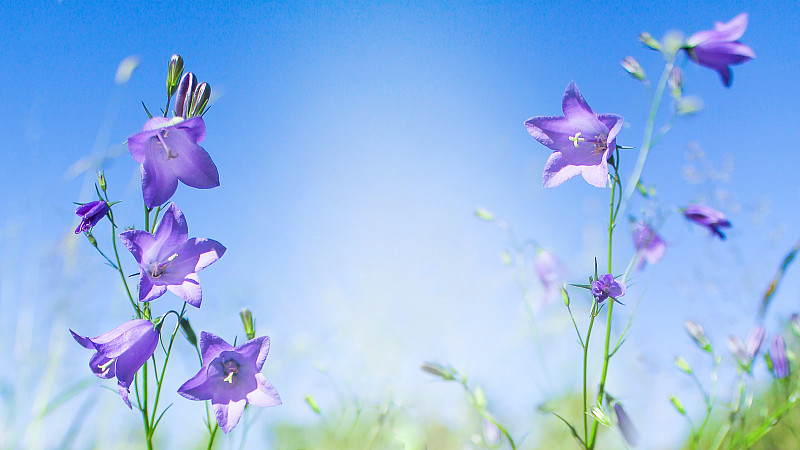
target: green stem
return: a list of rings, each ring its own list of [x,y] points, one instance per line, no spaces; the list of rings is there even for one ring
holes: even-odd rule
[[[180,327],[180,323],[186,311],[187,302],[184,302],[183,306],[174,330],[173,331],[167,349],[164,363],[161,369],[161,375],[156,378],[157,384],[157,388],[154,403],[151,422],[154,423],[157,412],[158,404],[163,383],[164,375],[167,366],[174,340]],[[155,432],[155,426],[152,431]]]
[[[596,315],[594,310],[595,308],[595,303],[593,303],[591,317],[584,346],[583,365],[583,413],[584,435],[584,442],[588,442],[588,417],[589,415],[587,393],[587,370],[588,356],[589,342],[594,322]]]
[[[150,428],[150,424],[148,412],[148,383],[147,362],[145,362],[143,366],[142,374],[143,392],[143,404],[142,413],[144,418],[145,432],[146,441],[148,450],[153,450],[152,435],[152,431]]]
[[[612,315],[615,302],[613,299],[609,299],[609,306],[607,316],[606,332],[604,348],[604,359],[600,382],[596,401],[601,405],[605,390],[605,386],[610,358],[610,341],[612,325]],[[608,258],[607,265],[608,273],[612,274],[612,244],[613,232],[615,225],[615,209],[616,189],[619,184],[619,177],[617,164],[618,160],[614,162],[615,173],[612,183],[612,188],[609,215],[608,238]],[[595,419],[593,422],[592,428],[588,443],[588,448],[593,450],[596,440],[597,430],[599,422]],[[616,207],[617,212],[620,207]]]
[[[122,267],[116,242],[117,238],[115,220],[114,222],[113,212],[109,208],[108,216],[111,223],[112,245],[116,261],[116,268],[120,275],[123,284],[130,302],[137,315],[137,318],[142,318],[142,313],[138,305],[134,300],[127,282],[125,274]],[[106,193],[106,201],[108,204],[108,197]]]
[[[215,436],[219,428],[218,424],[215,424],[215,425],[212,431],[211,429],[208,445],[206,450],[210,450],[212,449]]]
[[[642,144],[634,170],[628,182],[623,198],[623,203],[627,204],[634,191],[642,173],[649,151],[652,146],[652,140],[655,120],[668,79],[675,62],[675,57],[673,54],[667,62],[661,77],[651,104],[649,116],[646,127]]]

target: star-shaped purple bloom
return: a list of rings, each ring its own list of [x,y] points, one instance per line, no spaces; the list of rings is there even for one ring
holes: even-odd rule
[[[626,291],[625,283],[614,279],[613,275],[607,273],[591,283],[591,291],[597,302],[601,303],[608,298],[611,297],[615,299],[624,295]]]
[[[269,351],[270,340],[267,336],[258,337],[234,348],[213,333],[201,332],[200,344],[203,366],[198,373],[179,388],[178,393],[187,399],[200,401],[211,400],[217,422],[225,433],[229,432],[238,424],[246,404],[265,407],[281,405],[280,397],[271,383],[260,373]]]
[[[744,63],[755,57],[753,50],[748,46],[737,41],[745,32],[748,22],[748,16],[745,12],[737,16],[727,23],[716,22],[713,30],[702,31],[694,34],[687,41],[684,49],[693,61],[703,66],[711,68],[719,73],[725,86],[730,87],[732,80],[732,75],[729,66]]]
[[[615,139],[623,123],[622,117],[614,114],[595,114],[583,98],[576,84],[572,80],[566,88],[562,101],[562,110],[565,116],[553,117],[534,117],[525,122],[528,132],[541,143],[554,151],[547,160],[543,175],[543,186],[548,188],[557,186],[580,173],[589,184],[599,187],[606,187],[608,182],[608,173],[607,160],[616,147]]]
[[[205,126],[202,117],[195,117],[188,119],[177,117],[170,119],[163,117],[154,117],[145,123],[143,131],[128,138],[129,151],[135,160],[141,164],[142,186],[144,201],[147,207],[151,208],[162,204],[169,200],[175,192],[179,180],[190,187],[207,189],[219,186],[219,175],[216,167],[209,155],[199,144],[205,138]]]
[[[71,334],[79,344],[88,349],[96,350],[89,362],[90,369],[100,378],[109,379],[116,376],[118,383],[118,391],[126,405],[131,409],[132,406],[128,398],[130,385],[133,381],[135,374],[152,355],[158,343],[159,332],[151,321],[144,319],[137,319],[128,322],[110,331],[94,338],[83,337],[70,330]]]
[[[655,233],[650,226],[644,223],[636,222],[633,225],[633,240],[637,250],[641,258],[638,265],[638,269],[641,269],[646,263],[655,264],[663,257],[666,249],[666,244],[662,238]]]
[[[81,205],[76,208],[75,213],[81,217],[81,221],[75,231],[76,234],[87,231],[93,227],[104,217],[105,217],[109,210],[107,203],[101,200],[98,200]]]
[[[720,239],[724,240],[725,236],[720,230],[720,228],[727,228],[731,227],[731,223],[727,219],[723,213],[707,206],[696,204],[691,204],[684,209],[683,213],[686,218],[710,230],[713,234],[717,235]]]
[[[120,234],[121,241],[132,253],[140,267],[139,301],[144,302],[152,301],[165,293],[168,289],[193,306],[200,307],[202,299],[201,287],[196,273],[219,259],[225,252],[226,248],[216,241],[202,238],[188,238],[188,228],[184,215],[174,203],[167,208],[153,235],[141,230],[130,230]]]

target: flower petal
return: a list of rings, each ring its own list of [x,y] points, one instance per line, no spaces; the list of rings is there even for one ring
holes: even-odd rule
[[[121,397],[123,401],[129,408],[129,409],[133,409],[131,403],[129,399],[129,395],[130,391],[128,386],[121,384],[123,383],[118,383],[118,392]]]
[[[153,235],[142,230],[130,230],[124,232],[119,235],[123,244],[131,252],[138,263],[141,264],[143,255],[150,249],[155,242],[155,239]]]
[[[169,257],[180,246],[187,241],[188,235],[188,226],[184,215],[175,203],[171,203],[165,212],[154,233],[155,239],[159,247],[159,255],[154,258],[159,260]]]
[[[255,377],[258,383],[258,388],[255,390],[247,394],[247,402],[255,406],[264,407],[270,407],[282,404],[279,394],[272,384],[260,373],[256,373]]]
[[[105,356],[111,358],[117,358],[124,354],[127,350],[140,341],[153,342],[157,342],[158,337],[158,333],[155,329],[153,323],[146,319],[134,319],[123,324],[118,327],[91,340],[94,344],[96,349]]]
[[[127,348],[117,359],[115,366],[117,378],[120,384],[129,387],[133,381],[135,374],[153,354],[156,348],[160,334],[152,328],[146,334],[132,342],[126,342]]]
[[[247,362],[255,367],[257,371],[261,370],[269,352],[270,344],[269,337],[265,336],[257,337],[235,348],[235,352],[239,353]]]
[[[200,338],[200,348],[203,362],[207,365],[223,351],[231,351],[235,349],[221,338],[209,332],[202,331]]]
[[[546,162],[543,174],[543,187],[550,188],[555,187],[581,173],[581,168],[574,165],[570,165],[561,152],[553,152]]]
[[[247,402],[246,398],[236,401],[232,401],[226,404],[213,404],[216,418],[221,429],[227,434],[237,425],[241,417]]]
[[[149,302],[162,296],[167,291],[167,286],[154,284],[149,273],[142,273],[140,278],[139,289],[139,302]]]
[[[202,292],[200,283],[195,273],[186,274],[184,281],[180,285],[174,284],[167,285],[167,288],[186,302],[195,307],[199,308],[202,301]]]
[[[591,185],[601,188],[607,187],[608,183],[608,170],[606,161],[602,161],[599,165],[589,165],[582,167],[581,173],[584,179]]]
[[[187,399],[199,401],[208,400],[212,398],[214,385],[208,378],[208,366],[204,365],[198,372],[197,374],[187,381],[178,389],[178,393]]]
[[[154,137],[149,139],[145,142],[144,149],[145,156],[141,166],[142,184],[142,189],[144,201],[147,207],[152,208],[161,205],[171,198],[177,188],[178,180],[167,164],[167,152],[161,147],[157,138]]]

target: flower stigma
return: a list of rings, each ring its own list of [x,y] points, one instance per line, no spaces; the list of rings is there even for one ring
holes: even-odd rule
[[[575,147],[578,148],[579,141],[580,142],[584,142],[585,140],[584,138],[580,138],[581,132],[578,132],[574,135],[576,136],[570,136],[568,139],[573,142]]]
[[[114,359],[111,359],[105,363],[98,365],[98,368],[102,371],[104,375],[108,372],[109,368],[116,360],[116,358],[112,358]]]
[[[172,255],[167,258],[165,262],[161,263],[155,265],[151,271],[151,277],[157,278],[164,274],[166,269],[178,255],[177,253],[173,253]]]
[[[238,369],[239,365],[235,360],[231,359],[223,362],[223,368],[227,375],[223,380],[233,385],[234,380],[233,379],[236,374],[238,374]]]

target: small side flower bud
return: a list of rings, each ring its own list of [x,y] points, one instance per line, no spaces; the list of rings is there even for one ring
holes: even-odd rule
[[[564,302],[565,306],[569,307],[570,305],[570,298],[568,293],[566,290],[566,285],[562,285],[564,286],[559,286],[559,288],[563,302]]]
[[[209,84],[205,82],[198,85],[193,94],[191,103],[191,107],[188,116],[193,117],[202,116],[207,109],[211,94],[211,88]]]
[[[645,73],[643,69],[640,65],[637,60],[630,56],[624,58],[621,62],[622,67],[634,78],[641,81],[645,81],[646,77]]]
[[[100,189],[104,192],[106,192],[107,187],[106,180],[104,176],[104,172],[100,171],[97,175]]]
[[[168,64],[168,74],[166,82],[168,97],[171,97],[175,92],[183,71],[184,65],[181,55],[173,54]]]
[[[92,246],[96,247],[98,246],[97,242],[95,238],[92,234],[90,230],[85,232],[87,238]]]
[[[710,343],[701,325],[694,321],[688,320],[685,324],[686,331],[693,340],[698,347],[710,354],[712,353],[712,348]]]
[[[672,394],[671,396],[670,394],[670,401],[680,415],[685,415],[686,412],[684,407],[679,399],[676,395]]]
[[[304,398],[309,407],[318,415],[322,415],[319,407],[313,396],[309,394],[305,394]]]
[[[445,381],[451,381],[455,380],[454,375],[448,370],[441,365],[437,363],[430,362],[426,362],[421,365],[421,370],[429,374],[440,378]]]
[[[637,38],[646,46],[654,50],[659,51],[661,50],[661,46],[658,41],[653,38],[650,34],[646,32],[642,32]]]
[[[702,109],[704,105],[702,99],[696,96],[688,96],[680,98],[676,101],[676,113],[679,115],[690,115],[694,114],[698,112]]]
[[[252,340],[255,336],[255,326],[251,311],[247,308],[243,308],[240,312],[240,317],[241,317],[246,336],[247,336],[248,340]]]
[[[684,358],[680,356],[676,358],[675,363],[678,368],[687,374],[691,374],[692,373],[692,369],[690,367],[688,363]]]
[[[185,72],[182,76],[178,84],[175,103],[175,115],[181,117],[187,118],[192,97],[197,85],[197,80],[195,76],[192,72]]]
[[[597,420],[598,422],[606,427],[611,427],[611,421],[609,417],[605,413],[602,409],[597,406],[592,408],[591,413]]]
[[[481,387],[479,386],[474,389],[474,393],[473,393],[476,405],[480,408],[483,409],[486,405],[486,399],[485,394]]]
[[[672,97],[676,99],[680,98],[682,93],[683,79],[682,72],[679,67],[673,67],[671,71],[668,79],[668,83],[671,89],[671,93]]]
[[[475,215],[482,220],[491,221],[495,220],[495,218],[493,214],[489,211],[485,209],[481,208],[477,208],[475,211]]]
[[[197,345],[197,337],[189,321],[186,317],[182,317],[180,321],[180,326],[183,333],[189,343],[196,347]]]

